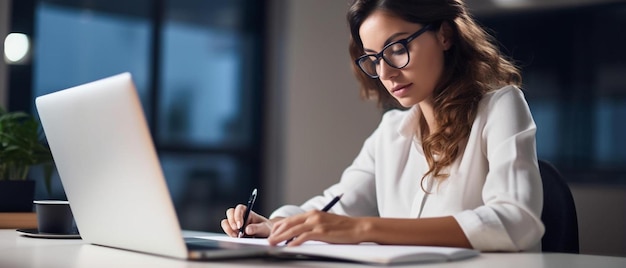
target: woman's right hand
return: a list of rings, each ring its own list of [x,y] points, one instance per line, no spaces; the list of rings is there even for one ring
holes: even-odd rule
[[[240,204],[233,208],[229,208],[226,212],[226,219],[221,220],[221,226],[226,234],[231,237],[238,237],[239,230],[243,224],[244,214],[246,210],[246,205]],[[246,225],[245,234],[249,236],[260,237],[268,237],[273,226],[273,222],[251,210]]]

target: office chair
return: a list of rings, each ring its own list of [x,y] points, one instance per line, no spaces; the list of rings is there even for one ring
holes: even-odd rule
[[[548,162],[539,159],[539,168],[542,179],[544,202],[541,218],[545,227],[545,232],[541,242],[543,252],[579,253],[579,242],[577,216],[575,204],[570,189],[556,168]]]

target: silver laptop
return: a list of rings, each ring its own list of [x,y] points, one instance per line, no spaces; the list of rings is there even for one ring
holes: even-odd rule
[[[266,247],[197,239],[184,239],[144,115],[141,104],[130,74],[125,73],[42,96],[36,98],[36,106],[64,188],[82,239],[93,244],[185,259],[211,259],[263,255],[267,253]]]

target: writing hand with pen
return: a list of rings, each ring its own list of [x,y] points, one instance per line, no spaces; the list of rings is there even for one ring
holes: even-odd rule
[[[296,246],[310,240],[321,241],[331,243],[341,243],[345,244],[358,243],[363,241],[363,228],[360,227],[358,218],[339,215],[326,212],[341,198],[341,194],[332,200],[321,210],[315,210],[286,218],[278,218],[268,219],[256,213],[251,209],[251,205],[238,205],[234,208],[229,208],[226,213],[227,218],[222,220],[221,225],[226,234],[232,237],[240,237],[240,229],[244,236],[267,237],[270,245],[277,245],[282,242],[287,242],[288,246]],[[243,220],[247,217],[247,221]]]
[[[221,221],[221,226],[225,233],[231,237],[248,237],[252,236],[259,237],[266,237],[269,235],[272,224],[268,219],[252,211],[253,206],[256,200],[257,193],[257,189],[254,189],[246,205],[240,204],[233,208],[227,209],[226,214],[227,218]]]
[[[254,189],[248,201],[247,205],[240,204],[233,208],[226,209],[226,219],[221,220],[221,227],[228,236],[233,237],[269,237],[273,222],[281,220],[279,219],[275,219],[269,220],[265,217],[256,213],[252,210],[257,194],[257,189]]]

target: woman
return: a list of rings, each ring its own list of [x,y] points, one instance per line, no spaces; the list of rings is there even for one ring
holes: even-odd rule
[[[291,239],[289,246],[299,245],[308,240],[342,243],[374,242],[381,244],[450,246],[473,248],[485,251],[538,251],[544,230],[540,217],[543,202],[541,180],[538,168],[535,144],[535,126],[527,104],[519,87],[521,80],[518,69],[500,54],[490,37],[471,18],[461,0],[356,0],[350,7],[347,17],[351,32],[350,51],[356,75],[365,97],[376,98],[382,107],[405,107],[409,110],[391,110],[385,113],[378,127],[366,141],[352,165],[345,170],[339,182],[300,206],[284,206],[275,211],[269,219],[252,212],[245,231],[250,235],[266,237],[272,245]],[[242,222],[245,205],[239,205],[228,210],[222,226],[227,235],[236,236]],[[343,198],[327,213],[319,210],[334,197],[343,193]]]

